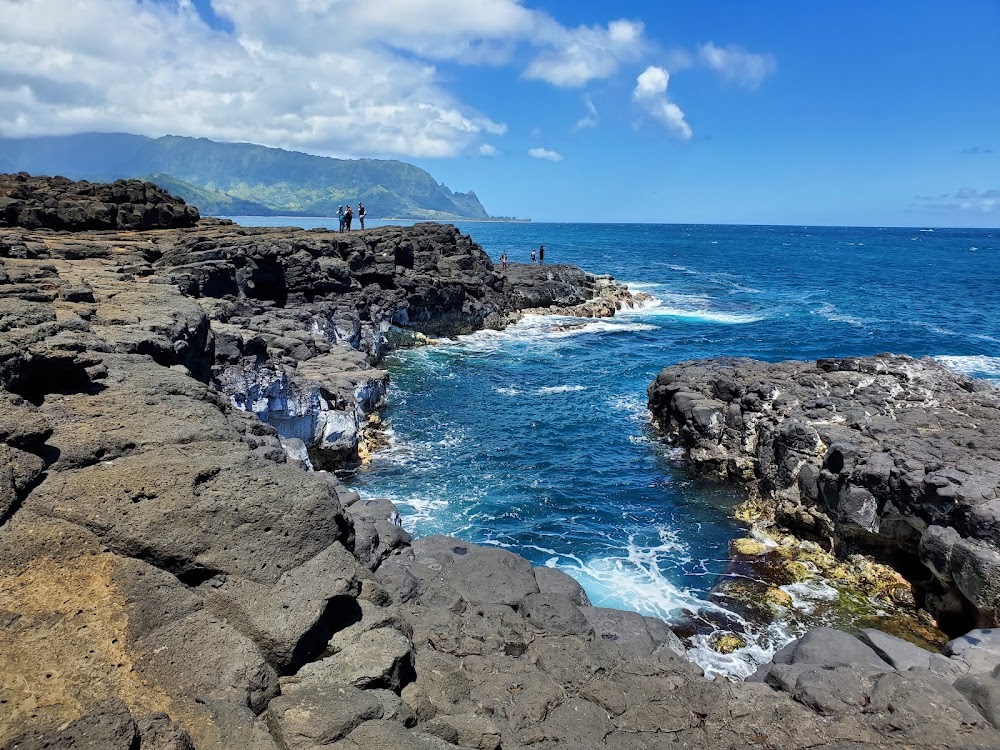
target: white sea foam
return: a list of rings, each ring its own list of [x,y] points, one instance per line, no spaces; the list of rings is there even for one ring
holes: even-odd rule
[[[688,658],[702,667],[708,679],[720,674],[730,678],[744,679],[754,673],[759,666],[770,661],[776,651],[801,633],[789,630],[783,623],[773,622],[760,630],[750,627],[737,635],[744,639],[747,645],[727,654],[721,654],[711,646],[714,636],[733,632],[720,629],[711,633],[694,635],[690,640],[688,647]]]
[[[671,305],[668,300],[654,300],[654,303],[643,310],[644,316],[667,317],[695,321],[730,325],[755,323],[764,320],[766,316],[755,314],[737,313],[714,310],[704,306],[692,307]]]
[[[656,326],[643,323],[630,323],[620,322],[613,319],[605,318],[590,323],[579,324],[579,319],[572,319],[568,322],[555,323],[548,333],[548,338],[568,338],[581,335],[600,334],[613,334],[630,332],[651,331],[657,330]]]
[[[980,356],[963,356],[941,355],[933,358],[956,372],[993,381],[1000,383],[1000,357]]]
[[[865,321],[850,315],[838,312],[836,307],[829,303],[823,303],[821,307],[811,313],[819,315],[832,322],[839,322],[846,323],[855,327],[864,327]]]
[[[561,385],[557,386],[551,386],[538,388],[536,393],[543,395],[560,394],[564,393],[585,391],[589,387],[581,385]]]
[[[636,394],[611,396],[608,400],[608,406],[614,411],[619,412],[623,412],[628,420],[632,422],[645,424],[650,421],[650,415],[645,399]]]
[[[624,608],[663,618],[681,610],[696,611],[705,604],[695,595],[674,585],[662,572],[666,568],[691,563],[689,547],[672,528],[661,526],[657,528],[658,542],[651,545],[638,545],[635,534],[629,534],[623,543],[617,535],[609,533],[605,536],[616,545],[605,553],[584,560],[571,552],[551,552],[554,556],[547,561],[546,565],[559,568],[569,573],[583,585],[594,604]]]
[[[821,577],[817,576],[804,581],[779,587],[792,598],[794,609],[807,614],[814,612],[818,604],[826,602],[836,601],[839,597],[839,592],[834,587],[826,583]]]

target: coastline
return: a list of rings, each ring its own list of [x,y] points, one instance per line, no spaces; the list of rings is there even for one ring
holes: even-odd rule
[[[777,747],[802,748],[851,740],[857,747],[943,745],[956,737],[988,747],[999,737],[974,704],[938,677],[904,670],[901,660],[837,639],[849,655],[819,662],[805,641],[786,655],[795,669],[769,667],[766,684],[706,682],[662,620],[591,606],[572,578],[509,553],[439,536],[410,541],[394,521],[391,504],[362,500],[327,472],[302,470],[320,454],[343,451],[342,437],[357,427],[358,403],[377,404],[384,379],[364,359],[386,351],[393,326],[425,335],[503,325],[524,308],[583,307],[598,278],[567,266],[551,266],[513,289],[474,242],[449,227],[384,228],[375,247],[331,233],[249,229],[203,222],[191,228],[96,234],[19,228],[0,230],[0,300],[5,321],[0,361],[2,448],[11,471],[4,476],[0,533],[0,588],[6,625],[0,634],[0,691],[13,710],[0,723],[5,744],[54,741],[106,747],[274,748],[623,747],[745,747],[747,736]],[[246,387],[250,402],[320,446],[311,452],[232,403],[235,389]],[[860,703],[822,701],[829,682],[860,673]],[[958,644],[944,667],[981,675]],[[146,202],[124,212],[146,216]],[[228,372],[236,386],[220,391]]]

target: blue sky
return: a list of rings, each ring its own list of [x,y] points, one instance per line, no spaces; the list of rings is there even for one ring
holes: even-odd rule
[[[0,136],[106,131],[191,135],[259,143],[331,156],[397,158],[417,164],[455,190],[474,189],[490,213],[547,220],[968,226],[1000,226],[1000,1],[936,2],[631,2],[479,0],[117,0],[66,0],[66,13],[52,13],[51,0],[0,0]]]

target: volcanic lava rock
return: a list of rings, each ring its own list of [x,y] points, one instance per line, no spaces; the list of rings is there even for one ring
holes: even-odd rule
[[[989,384],[957,374],[933,360],[880,354],[872,357],[774,363],[737,359],[704,360],[667,367],[649,387],[649,404],[657,424],[670,440],[682,447],[694,470],[708,475],[748,483],[754,496],[781,525],[823,539],[845,552],[857,548],[903,563],[924,605],[952,631],[1000,622],[1000,406],[1000,392]]]
[[[96,184],[85,181],[75,182],[63,177],[33,177],[25,173],[0,175],[0,227],[42,228],[74,232],[86,230],[144,230],[193,226],[200,219],[198,210],[152,183],[135,180],[120,180],[111,184]]]

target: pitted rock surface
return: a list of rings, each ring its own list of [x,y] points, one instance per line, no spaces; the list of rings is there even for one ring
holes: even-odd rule
[[[179,197],[171,195],[154,184],[137,180],[120,180],[111,184],[97,184],[84,181],[76,182],[63,177],[33,177],[24,173],[14,174],[0,174],[0,227],[44,228],[67,231],[100,230],[143,230],[193,226],[199,219],[199,211]]]
[[[684,450],[696,472],[748,483],[782,525],[831,540],[835,547],[880,551],[885,556],[906,556],[923,564],[926,571],[914,581],[924,606],[946,623],[992,625],[1000,620],[1000,392],[990,384],[957,374],[933,360],[880,354],[872,357],[773,363],[739,359],[708,360],[683,363],[664,369],[648,389],[650,408],[659,427]]]

